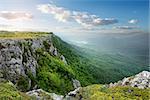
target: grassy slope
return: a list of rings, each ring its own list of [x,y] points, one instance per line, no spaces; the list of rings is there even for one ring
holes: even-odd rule
[[[16,32],[18,31],[14,32],[4,31],[0,31],[0,39],[26,39],[35,38],[43,36],[47,36],[49,34],[53,34],[50,32],[51,33],[45,32]]]
[[[113,100],[111,99],[120,100],[149,100],[150,97],[149,94],[150,89],[140,89],[126,86],[126,87],[121,86],[117,87],[108,88],[108,87],[101,85],[89,85],[91,86],[83,87],[82,87],[76,96],[76,98],[78,98],[82,96],[82,100]],[[5,83],[0,83],[0,100],[36,100],[36,98],[34,97],[30,97],[28,96],[24,93],[18,91],[11,83],[7,82],[6,83],[4,82]],[[41,96],[45,97],[47,100],[51,100],[51,97],[45,94],[41,94]]]
[[[4,82],[5,83],[0,83],[0,100],[31,100],[31,97],[28,96],[24,93],[18,91],[11,83],[7,82],[6,83]]]
[[[83,99],[84,100],[113,100],[111,99],[118,100],[148,100],[150,98],[149,93],[150,89],[139,89],[134,87],[130,87],[126,86],[126,87],[121,86],[117,87],[108,88],[102,85],[90,85],[92,86],[88,86],[81,89],[80,94],[82,95]]]
[[[20,91],[16,89],[15,85],[10,82],[0,82],[0,100],[37,100],[36,96],[35,95],[31,96],[30,96],[23,92],[20,92]],[[51,96],[44,92],[39,92],[39,95],[37,95],[43,98],[42,100],[53,100]]]

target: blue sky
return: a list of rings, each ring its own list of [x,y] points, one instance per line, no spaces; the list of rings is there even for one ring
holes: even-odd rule
[[[39,31],[51,31],[61,36],[64,36],[69,34],[71,36],[83,36],[80,34],[91,34],[95,33],[99,34],[104,33],[121,33],[119,34],[130,33],[148,31],[149,27],[148,26],[148,15],[149,1],[147,0],[1,0],[0,3],[0,29],[3,30],[16,30]]]

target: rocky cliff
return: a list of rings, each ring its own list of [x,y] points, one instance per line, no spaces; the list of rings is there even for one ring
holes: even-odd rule
[[[39,67],[38,62],[39,55],[38,55],[36,51],[41,48],[43,49],[43,53],[46,52],[55,57],[56,57],[66,64],[67,64],[67,61],[66,61],[64,56],[58,52],[57,53],[57,48],[54,47],[52,42],[51,39],[51,35],[53,35],[54,34],[49,34],[46,36],[33,38],[23,39],[0,39],[0,70],[1,78],[3,78],[10,81],[17,86],[17,88],[23,91],[30,90],[30,89],[34,88],[35,85],[36,88],[36,84],[34,84],[34,86],[31,87],[32,83],[31,84],[31,79],[30,77],[31,76],[36,77],[37,68]],[[23,80],[25,80],[27,85],[27,89],[24,90],[22,86],[21,85]],[[29,76],[29,73],[31,75]]]

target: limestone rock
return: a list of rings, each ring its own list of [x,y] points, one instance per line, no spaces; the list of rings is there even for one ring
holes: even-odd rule
[[[57,56],[58,54],[57,50],[58,49],[54,48],[53,53],[54,56]]]
[[[37,100],[63,100],[64,96],[55,94],[56,93],[49,93],[41,89],[36,89],[38,90],[33,90],[26,93],[26,94],[30,96],[34,96]]]
[[[67,62],[64,56],[62,55],[61,54],[60,58],[66,65],[67,63]]]
[[[49,36],[37,38],[27,39],[0,39],[0,71],[2,71],[0,74],[0,76],[2,76],[1,73],[3,73],[3,77],[4,79],[9,80],[15,84],[18,82],[20,76],[22,76],[28,78],[29,78],[29,74],[33,76],[34,77],[36,77],[36,71],[38,67],[37,58],[38,60],[38,55],[36,54],[36,50],[41,48],[45,50],[45,52],[49,53],[52,55],[59,57],[59,53],[60,54],[57,50],[58,49],[54,47],[52,42],[51,39],[51,35],[49,35]],[[60,58],[63,62],[67,64],[67,63],[64,56],[62,55]],[[32,83],[30,79],[29,80],[29,86],[31,86],[30,82],[31,83]]]
[[[73,81],[73,85],[75,89],[76,89],[80,87],[81,87],[81,85],[79,81],[75,79],[71,80]]]
[[[64,100],[82,100],[82,96],[80,92],[81,88],[80,86],[79,88],[75,89],[75,90],[68,93],[64,98]]]
[[[150,88],[150,72],[146,71],[144,71],[134,76],[128,77],[129,78],[125,78],[121,81],[117,81],[119,82],[112,84],[113,83],[109,84],[110,87],[119,86],[128,86],[137,87],[141,89],[148,88]]]

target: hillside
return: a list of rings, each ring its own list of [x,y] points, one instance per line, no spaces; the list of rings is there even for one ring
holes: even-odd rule
[[[85,48],[78,47],[74,45],[70,45],[67,43],[63,41],[58,37],[56,36],[52,36],[52,38],[54,45],[58,50],[60,52],[65,56],[68,63],[72,66],[76,73],[77,77],[81,82],[84,86],[88,84],[95,83],[108,83],[117,81],[125,77],[133,75],[140,72],[144,70],[148,70],[148,65],[140,61],[130,57],[116,53],[106,52],[97,51]]]
[[[0,99],[9,98],[14,100],[19,98],[23,98],[32,99],[40,98],[41,100],[43,97],[48,100],[56,97],[61,98],[65,97],[70,99],[70,95],[74,95],[69,92],[74,90],[80,93],[80,89],[81,85],[87,94],[89,90],[90,91],[95,91],[96,94],[98,90],[91,90],[97,88],[97,86],[104,86],[102,85],[91,85],[94,84],[107,84],[111,82],[115,82],[120,80],[127,76],[131,76],[144,70],[148,70],[148,66],[143,65],[133,60],[120,55],[104,54],[104,53],[99,56],[94,55],[84,51],[83,49],[67,43],[63,41],[58,37],[52,33],[44,32],[10,32],[4,31],[0,33],[0,92]],[[125,89],[127,87],[117,86],[116,91],[118,92]],[[133,88],[137,91],[139,90],[143,92],[147,92],[149,90],[145,90]],[[81,98],[81,96],[85,97],[88,95],[83,94],[78,96],[77,98]],[[107,87],[107,91],[110,89],[114,87]],[[109,93],[108,91],[108,95],[104,94],[107,98]],[[38,94],[38,97],[32,95],[35,95]],[[144,98],[145,94],[141,96]],[[123,96],[120,93],[119,96]],[[88,94],[89,95],[93,94]]]

